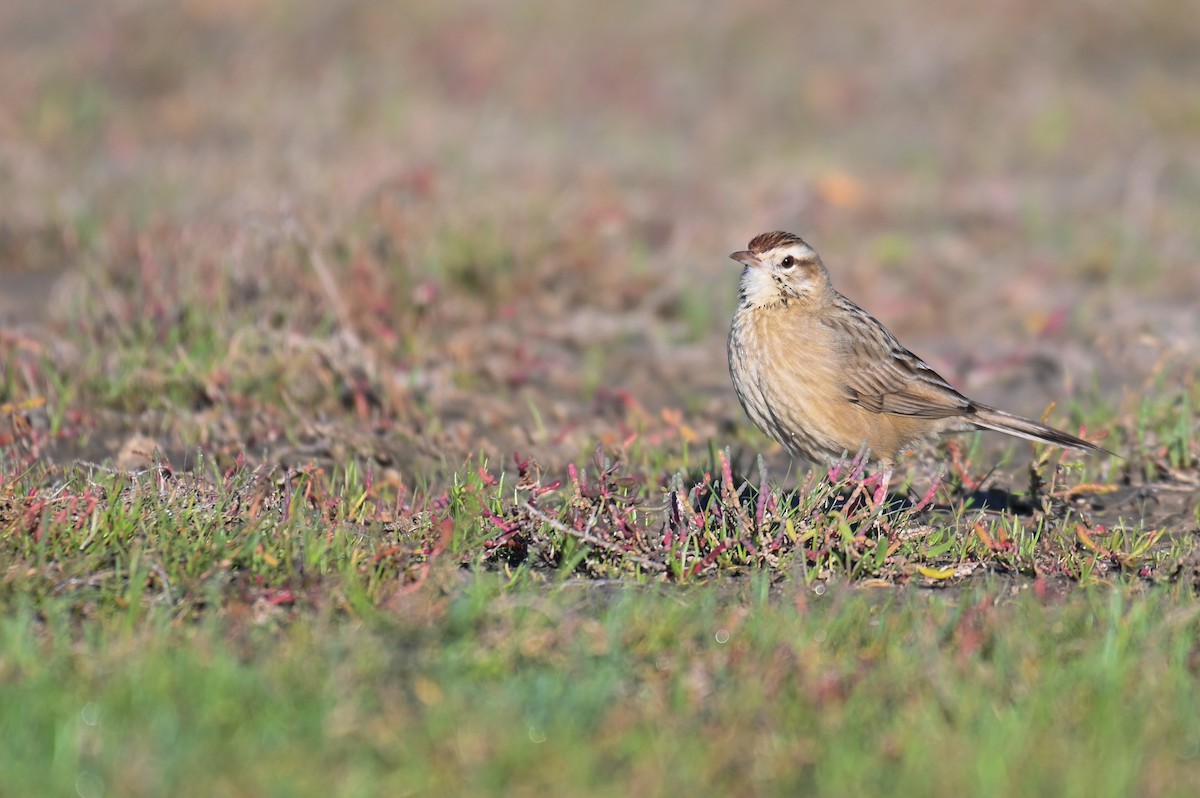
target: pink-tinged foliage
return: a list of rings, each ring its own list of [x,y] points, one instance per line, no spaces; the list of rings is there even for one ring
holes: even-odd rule
[[[777,569],[793,555],[823,568],[837,559],[848,566],[883,546],[895,547],[893,523],[912,514],[912,509],[889,510],[881,476],[866,476],[863,456],[829,470],[834,481],[809,479],[792,493],[772,489],[765,464],[759,461],[757,486],[736,476],[733,464],[725,451],[716,453],[716,475],[705,471],[690,485],[678,474],[658,502],[646,500],[648,480],[598,448],[587,467],[569,463],[565,480],[547,480],[536,462],[516,455],[515,501],[505,500],[479,510],[485,524],[499,532],[484,543],[491,555],[509,560],[515,555],[532,557],[534,566],[558,568],[571,540],[588,548],[574,566],[583,574],[601,575],[636,569],[684,578],[750,565]],[[481,485],[492,488],[503,482],[496,475],[480,472]],[[921,511],[934,501],[936,485],[922,498]],[[847,526],[856,532],[848,545],[839,530]]]

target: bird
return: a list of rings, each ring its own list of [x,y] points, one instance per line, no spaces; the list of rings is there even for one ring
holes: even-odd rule
[[[728,340],[729,368],[735,393],[749,418],[794,457],[833,464],[864,451],[869,462],[883,470],[885,486],[899,456],[940,434],[985,429],[1070,449],[1113,454],[1098,445],[1053,427],[992,407],[964,396],[922,359],[901,344],[879,320],[835,289],[819,254],[798,235],[777,230],[754,237],[746,249],[729,255],[742,266],[737,305]]]

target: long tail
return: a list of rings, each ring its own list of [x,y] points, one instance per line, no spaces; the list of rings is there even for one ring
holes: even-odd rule
[[[1111,456],[1117,455],[1102,447],[1065,432],[1028,419],[993,408],[976,404],[976,413],[968,417],[978,426],[1026,439],[1072,449],[1105,453]]]

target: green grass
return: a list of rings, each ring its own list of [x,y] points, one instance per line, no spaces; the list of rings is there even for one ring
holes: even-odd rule
[[[598,449],[591,458],[572,464],[556,478],[531,460],[518,458],[514,467],[494,467],[483,457],[454,471],[446,485],[426,480],[381,479],[377,467],[352,463],[338,469],[223,466],[197,452],[191,471],[177,473],[163,461],[136,475],[90,466],[49,467],[38,460],[9,456],[0,472],[0,553],[8,569],[0,581],[0,595],[69,601],[77,613],[139,612],[141,606],[165,605],[182,618],[230,601],[263,599],[304,607],[344,603],[378,605],[397,589],[420,584],[435,563],[450,562],[472,569],[517,568],[542,580],[583,576],[690,583],[717,574],[737,574],[756,569],[805,583],[873,579],[899,584],[956,583],[986,573],[1067,579],[1082,584],[1113,579],[1132,584],[1173,581],[1195,549],[1194,537],[1143,518],[1096,523],[1079,500],[1117,486],[1078,484],[1049,451],[1029,465],[1029,488],[1000,494],[1007,507],[975,489],[970,460],[954,455],[957,470],[944,480],[916,477],[886,498],[854,462],[829,471],[812,469],[795,487],[777,483],[760,457],[752,477],[714,448],[689,471],[663,472],[668,459],[635,450],[632,464]]]
[[[742,582],[680,590],[570,582],[542,588],[477,574],[451,594],[417,593],[366,616],[329,612],[282,628],[251,612],[197,625],[155,614],[136,624],[94,622],[83,635],[54,602],[11,607],[0,627],[0,760],[5,761],[5,794],[80,794],[163,795],[567,794],[572,795],[754,794],[1023,795],[1188,795],[1200,787],[1200,701],[1194,687],[1200,647],[1200,613],[1190,596],[1176,591],[1083,590],[1064,598],[1003,582],[953,594],[861,589],[815,593],[801,586],[773,586],[762,572]]]
[[[10,461],[0,498],[4,528],[0,580],[0,756],[10,794],[231,795],[511,794],[658,795],[681,790],[710,794],[1187,795],[1200,785],[1200,696],[1193,686],[1200,660],[1200,619],[1192,539],[1139,528],[1088,527],[1052,496],[1052,479],[1025,515],[976,510],[953,483],[930,493],[929,505],[873,505],[853,468],[811,476],[796,489],[734,479],[724,452],[714,452],[701,477],[679,473],[664,483],[599,453],[553,483],[531,462],[505,472],[481,460],[457,471],[445,493],[377,483],[362,469],[219,469],[202,457],[191,475],[156,469],[136,477],[76,467],[56,476]]]

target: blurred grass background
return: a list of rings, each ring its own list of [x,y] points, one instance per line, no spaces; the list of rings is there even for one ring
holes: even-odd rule
[[[963,388],[1035,416],[1050,400],[1090,390],[1118,405],[1169,357],[1197,341],[1195,257],[1200,196],[1200,100],[1191,86],[1199,65],[1197,7],[1181,0],[1131,4],[1009,2],[971,10],[935,0],[913,4],[637,3],[328,3],[239,2],[7,4],[0,14],[0,272],[11,286],[9,316],[40,306],[62,330],[90,321],[110,327],[130,313],[158,315],[174,326],[199,296],[213,311],[211,337],[227,341],[236,329],[269,323],[306,336],[331,316],[379,353],[384,401],[477,406],[481,387],[503,390],[505,401],[438,446],[460,458],[479,447],[537,446],[560,460],[604,431],[588,425],[561,450],[529,437],[530,414],[510,412],[514,384],[562,425],[601,386],[626,388],[650,408],[685,407],[702,435],[741,421],[728,402],[722,340],[733,303],[737,269],[724,258],[758,232],[779,227],[803,233],[824,254],[840,288],[867,306]],[[286,247],[299,229],[306,246],[325,254],[345,294],[334,298]],[[93,305],[98,287],[113,287],[103,319]],[[57,285],[31,276],[73,273]],[[296,296],[316,302],[305,315]]]

